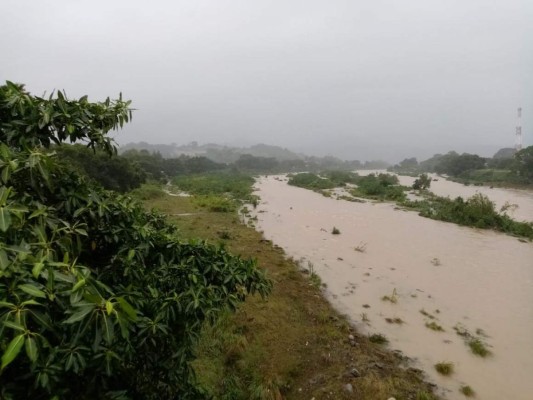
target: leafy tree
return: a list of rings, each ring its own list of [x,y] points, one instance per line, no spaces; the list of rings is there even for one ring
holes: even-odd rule
[[[177,239],[175,229],[156,213],[144,211],[142,206],[130,198],[93,186],[84,177],[60,164],[55,154],[46,150],[53,143],[83,141],[90,147],[112,154],[116,150],[106,133],[131,119],[129,101],[121,100],[90,103],[85,96],[78,100],[69,100],[60,91],[46,99],[32,96],[20,85],[7,82],[0,90],[0,299],[0,399],[35,399],[68,398],[91,399],[170,399],[199,397],[202,393],[195,386],[189,363],[193,357],[192,346],[204,321],[213,321],[222,310],[235,308],[248,294],[257,292],[265,296],[270,289],[270,283],[252,261],[232,256],[223,249],[200,242],[182,243]]]

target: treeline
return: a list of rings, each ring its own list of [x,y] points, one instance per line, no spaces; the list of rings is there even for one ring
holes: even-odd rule
[[[523,184],[533,184],[533,145],[516,152],[512,151],[500,151],[491,158],[487,158],[474,154],[463,153],[459,154],[453,151],[446,154],[437,154],[426,160],[419,163],[416,158],[407,158],[387,170],[408,175],[417,175],[426,172],[430,172],[447,175],[457,180],[467,183],[500,183]]]
[[[100,150],[94,150],[79,144],[71,145],[63,144],[59,146],[54,146],[52,151],[56,153],[63,164],[74,169],[98,183],[106,189],[124,193],[138,187],[148,181],[166,182],[171,177],[182,175],[216,171],[224,169],[225,165],[216,163],[204,157],[187,156],[183,155],[177,158],[163,158],[160,153],[151,153],[146,150],[130,150],[120,155],[112,155]]]
[[[224,171],[254,174],[261,173],[272,173],[331,170],[348,171],[358,169],[377,169],[384,168],[388,165],[381,161],[368,161],[363,163],[357,160],[351,161],[344,161],[332,156],[322,157],[308,157],[304,159],[279,159],[272,157],[255,156],[248,154],[241,154],[233,163],[224,163],[216,162],[204,156],[196,155],[182,155],[172,158],[163,157],[161,153],[146,150],[130,149],[118,155],[111,156],[107,153],[100,150],[94,150],[79,144],[71,145],[63,144],[52,148],[65,165],[75,169],[107,189],[123,193],[132,190],[149,181],[166,182],[176,177],[190,175]]]

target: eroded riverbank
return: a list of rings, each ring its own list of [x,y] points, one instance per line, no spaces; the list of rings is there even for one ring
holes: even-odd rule
[[[533,245],[502,234],[472,229],[422,218],[415,213],[396,210],[392,204],[354,203],[331,199],[304,189],[291,187],[273,177],[259,179],[257,185],[262,201],[256,211],[258,219],[257,228],[264,231],[264,236],[284,248],[286,252],[306,265],[309,261],[327,286],[327,292],[333,304],[352,319],[360,329],[369,333],[379,332],[387,336],[392,346],[415,358],[431,379],[446,391],[449,399],[462,398],[458,391],[461,385],[470,385],[482,399],[529,399],[533,390],[533,383],[528,379],[533,373],[533,347],[530,333],[533,329],[533,314],[529,306],[533,301]],[[493,354],[485,359],[472,354],[464,339],[455,332],[457,325],[482,340]],[[454,362],[456,372],[450,377],[443,377],[434,372],[433,365],[442,361]],[[446,331],[440,332],[429,329],[425,323],[435,322]],[[384,296],[395,297],[397,303],[381,300]],[[339,228],[341,235],[331,235],[332,226]],[[388,323],[386,319],[402,319],[402,324]]]

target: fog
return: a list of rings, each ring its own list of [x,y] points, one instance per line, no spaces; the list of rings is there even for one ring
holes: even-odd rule
[[[0,79],[24,83],[34,95],[62,88],[72,97],[88,94],[91,100],[103,100],[106,96],[117,97],[119,92],[133,101],[134,121],[116,136],[118,142],[183,143],[194,141],[246,146],[257,143],[278,145],[309,154],[365,160],[379,158],[394,162],[408,156],[427,157],[437,152],[452,150],[491,155],[500,147],[513,147],[517,106],[523,107],[523,145],[533,145],[533,3],[529,0],[377,0],[373,1],[351,0],[260,0],[130,1],[77,0],[1,0],[0,5]]]

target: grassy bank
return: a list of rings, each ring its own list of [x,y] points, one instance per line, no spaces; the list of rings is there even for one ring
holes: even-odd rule
[[[434,399],[429,386],[423,382],[420,371],[406,367],[406,360],[354,331],[345,318],[334,311],[322,295],[318,279],[311,274],[303,274],[296,263],[288,259],[281,249],[264,240],[261,234],[240,223],[236,212],[213,212],[199,205],[193,198],[173,197],[165,195],[144,200],[147,207],[154,207],[165,213],[179,228],[183,239],[202,238],[222,244],[235,254],[256,258],[260,266],[266,269],[274,284],[273,292],[266,302],[257,297],[249,298],[235,313],[224,316],[215,326],[206,326],[197,347],[197,359],[193,365],[199,381],[208,393],[218,399],[366,399]]]

